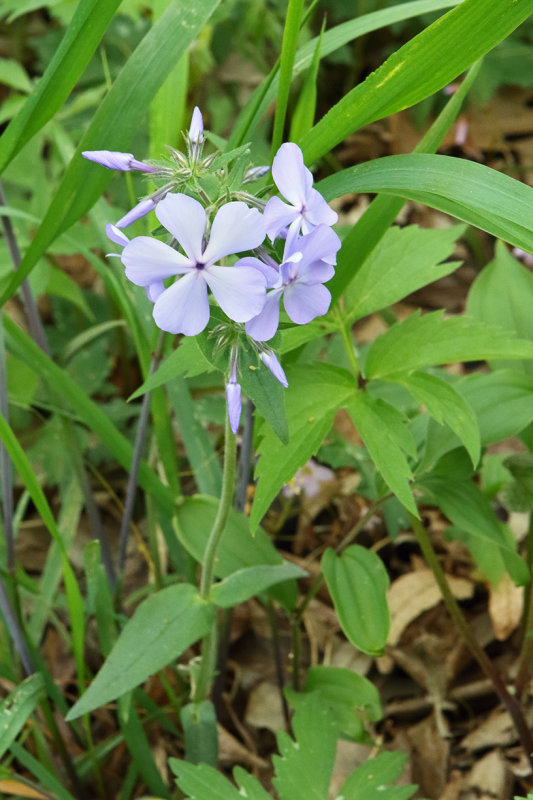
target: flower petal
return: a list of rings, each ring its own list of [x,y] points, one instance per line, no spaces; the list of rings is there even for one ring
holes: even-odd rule
[[[244,266],[256,268],[262,273],[265,278],[267,288],[272,288],[278,281],[280,276],[279,271],[276,267],[266,264],[258,258],[254,257],[246,257],[236,262],[233,266],[239,268]]]
[[[206,224],[206,216],[204,208],[197,200],[181,193],[170,193],[157,204],[156,215],[159,221],[172,235],[180,244],[189,258],[194,264],[202,261],[203,238]]]
[[[286,289],[284,295],[284,306],[287,313],[291,320],[298,324],[306,324],[316,317],[321,316],[328,311],[331,301],[331,295],[328,289],[321,284],[312,285],[308,285],[304,283],[295,283]]]
[[[279,361],[273,351],[266,351],[260,353],[261,360],[279,382],[286,388],[288,388],[288,382],[284,371]]]
[[[156,323],[161,329],[174,334],[181,333],[191,336],[197,335],[205,328],[209,320],[209,304],[206,284],[200,272],[193,270],[164,291],[156,301],[153,310],[153,316]]]
[[[338,215],[334,210],[330,208],[328,204],[321,194],[316,189],[311,189],[308,195],[307,200],[305,214],[306,220],[314,226],[316,226],[322,223],[329,226],[334,225],[338,219]]]
[[[105,231],[108,238],[115,243],[124,246],[129,243],[129,239],[123,231],[118,228],[114,225],[108,222],[105,227]]]
[[[168,245],[151,237],[142,236],[135,238],[125,246],[122,252],[121,259],[126,269],[126,277],[136,285],[146,286],[174,275],[184,273],[193,268],[187,259]]]
[[[279,323],[279,305],[280,297],[282,293],[282,289],[275,289],[267,293],[264,307],[261,313],[246,323],[245,327],[246,333],[257,341],[265,341],[271,339],[276,333]]]
[[[279,197],[273,197],[267,203],[263,214],[263,218],[267,234],[272,241],[279,236],[280,232],[296,220],[300,220],[300,212],[292,206],[287,205]]]
[[[165,289],[164,283],[161,281],[157,281],[145,287],[146,294],[148,299],[153,303],[158,299]]]
[[[272,174],[277,187],[285,198],[298,209],[302,210],[302,206],[306,205],[307,197],[313,183],[313,178],[311,173],[304,164],[302,152],[298,145],[289,142],[281,145],[273,161],[272,168]]]
[[[223,267],[214,265],[204,269],[203,275],[217,302],[228,317],[237,322],[245,322],[260,313],[264,305],[265,299],[266,283],[264,275],[258,270],[253,267]]]
[[[220,209],[216,215],[212,225],[209,242],[203,254],[203,262],[211,264],[228,255],[246,251],[259,246],[265,238],[265,228],[261,213],[256,209],[249,208],[244,202],[236,201],[225,204]]]

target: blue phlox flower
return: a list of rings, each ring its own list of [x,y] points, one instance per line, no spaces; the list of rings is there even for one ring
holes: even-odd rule
[[[341,245],[340,239],[334,231],[325,224],[320,224],[310,233],[295,240],[287,239],[284,252],[284,257],[275,283],[272,268],[265,264],[259,265],[250,263],[253,259],[245,259],[236,263],[239,267],[243,261],[269,275],[267,286],[272,289],[267,293],[264,306],[258,315],[246,323],[246,333],[258,341],[267,341],[273,337],[279,325],[279,306],[282,295],[286,313],[292,321],[298,324],[305,324],[313,319],[326,313],[331,303],[331,294],[323,284],[333,277],[336,254]]]
[[[219,305],[227,316],[237,322],[247,322],[261,311],[265,301],[266,281],[264,275],[252,266],[235,267],[221,266],[216,263],[226,256],[255,248],[264,241],[265,231],[261,214],[240,201],[226,203],[220,208],[213,221],[207,246],[204,240],[207,220],[205,210],[198,201],[184,194],[169,194],[157,204],[155,212],[159,221],[181,246],[184,254],[155,238],[144,236],[137,237],[124,247],[121,258],[126,270],[126,275],[134,284],[146,287],[160,284],[170,276],[182,276],[170,286],[163,289],[155,301],[153,316],[158,327],[169,332],[195,336],[207,326],[209,316],[208,286]]]
[[[302,152],[298,145],[289,142],[282,144],[273,160],[272,175],[277,187],[289,203],[285,203],[278,197],[271,198],[265,206],[264,217],[267,234],[272,241],[288,228],[287,235],[289,239],[295,238],[300,231],[305,235],[321,224],[332,226],[337,220],[337,214],[332,210],[319,192],[312,188],[313,180],[312,172],[304,165]]]

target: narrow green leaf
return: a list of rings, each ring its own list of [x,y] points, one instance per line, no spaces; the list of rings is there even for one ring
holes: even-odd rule
[[[23,727],[26,721],[34,711],[43,694],[44,686],[43,677],[39,674],[34,674],[26,679],[12,690],[0,704],[0,757],[3,757]]]
[[[79,418],[92,430],[97,434],[125,469],[130,469],[133,447],[111,422],[105,412],[94,403],[61,368],[56,365],[31,339],[28,335],[6,316],[4,322],[9,350],[15,353],[39,375],[57,389],[76,412]],[[146,491],[150,492],[169,514],[174,513],[175,499],[172,491],[160,481],[153,471],[143,461],[139,471],[139,483]]]
[[[169,354],[150,377],[129,397],[129,401],[133,400],[154,389],[165,384],[179,376],[185,375],[194,376],[213,370],[213,366],[207,359],[199,347],[195,337],[184,337],[178,347]]]
[[[29,773],[35,776],[40,784],[53,793],[53,797],[59,800],[76,800],[64,786],[62,780],[60,780],[53,774],[36,758],[24,747],[17,742],[12,742],[10,749],[11,754],[27,769]]]
[[[223,607],[231,607],[241,603],[275,585],[291,579],[305,578],[309,574],[296,565],[289,562],[277,565],[259,565],[238,570],[220,582],[215,584],[211,590],[210,599],[215,605]]]
[[[296,367],[288,372],[289,387],[286,391],[286,405],[289,439],[287,445],[280,445],[277,435],[264,424],[258,433],[261,438],[258,448],[259,458],[256,470],[258,481],[250,521],[252,531],[256,528],[283,484],[289,482],[296,472],[316,452],[332,423],[335,411],[339,409],[354,391],[354,378],[345,370],[325,364],[317,364],[311,369],[307,366]]]
[[[221,0],[197,0],[193,5],[186,0],[174,0],[145,36],[125,65],[95,115],[89,127],[78,146],[45,216],[16,273],[7,281],[1,303],[13,294],[57,235],[67,229],[92,207],[112,178],[112,173],[82,158],[81,151],[95,149],[126,150],[140,125],[148,104],[164,81],[179,57],[191,43]],[[99,0],[104,6],[108,0]]]
[[[45,73],[21,109],[8,126],[0,138],[0,174],[17,153],[46,123],[62,105],[69,95],[90,60],[121,0],[80,0],[77,6],[70,24]]]
[[[390,156],[361,164],[330,176],[320,183],[320,190],[328,200],[349,192],[373,192],[389,194],[423,203],[475,226],[528,251],[533,251],[533,188],[517,180],[479,163],[453,157],[420,153]]]
[[[69,712],[68,719],[74,719],[124,694],[144,682],[148,677],[173,661],[187,648],[207,633],[213,621],[214,607],[205,603],[200,598],[196,589],[189,584],[178,584],[160,590],[141,603],[126,624],[105,663],[85,693]]]
[[[455,79],[472,64],[506,37],[527,18],[533,10],[533,0],[504,0],[496,4],[491,0],[464,0],[460,4],[428,27],[388,58],[386,62],[346,95],[320,120],[301,143],[306,162],[311,163],[332,149],[349,135],[363,126],[414,105],[442,88]]]
[[[289,137],[289,141],[298,142],[313,126],[316,108],[317,94],[317,84],[322,42],[326,21],[324,16],[323,22],[316,46],[311,64],[308,70],[292,117]]]
[[[429,476],[420,484],[430,492],[435,502],[452,523],[468,535],[465,542],[471,551],[478,566],[493,584],[497,584],[504,572],[508,571],[512,579],[520,586],[529,583],[530,578],[528,566],[516,551],[516,544],[510,531],[496,516],[489,501],[472,481],[455,481],[437,476]]]
[[[368,33],[421,14],[442,10],[457,5],[460,0],[413,0],[361,16],[336,26],[324,34],[322,42],[321,55],[325,57],[350,42]],[[279,60],[262,84],[253,92],[249,100],[240,113],[233,127],[229,142],[230,147],[241,145],[247,138],[276,96],[279,79]],[[308,69],[312,62],[319,37],[316,37],[298,49],[293,69],[293,77]]]
[[[404,203],[403,199],[392,196],[380,195],[374,199],[362,216],[344,239],[338,255],[335,277],[327,284],[334,300],[338,298],[359,270],[369,255],[394,222]],[[446,133],[456,118],[468,93],[479,73],[482,61],[478,61],[470,69],[458,90],[448,101],[444,108],[415,148],[416,153],[435,153]],[[322,181],[316,187],[321,190]]]
[[[417,508],[409,484],[413,475],[403,451],[414,453],[414,443],[399,411],[379,398],[374,398],[366,392],[359,391],[348,403],[347,409],[367,449],[376,468],[381,474],[386,483],[406,508],[418,517]]]
[[[20,62],[14,59],[0,58],[0,83],[4,85],[18,90],[28,95],[32,91],[33,85],[28,76],[26,71]]]
[[[216,577],[225,578],[246,568],[264,565],[283,565],[283,558],[264,531],[259,528],[252,537],[250,529],[249,518],[232,509],[220,541],[214,570]],[[218,502],[215,498],[196,496],[191,498],[187,498],[179,505],[177,517],[177,530],[179,538],[183,545],[198,563],[202,562],[209,535],[217,512]],[[295,582],[287,582],[273,587],[267,592],[286,608],[293,609],[297,599],[297,588]]]
[[[285,119],[292,77],[293,67],[302,17],[304,0],[288,0],[288,5],[285,20],[280,58],[279,81],[273,131],[272,136],[271,155],[272,159],[282,143]]]
[[[387,332],[376,339],[368,352],[365,368],[366,378],[383,378],[432,365],[499,358],[533,358],[533,343],[515,338],[509,333],[466,317],[455,317],[445,320],[441,310],[421,316],[417,311],[404,321],[393,325]]]
[[[390,626],[390,616],[387,602],[388,576],[382,561],[374,552],[358,545],[351,545],[338,557],[333,549],[328,548],[323,555],[321,566],[343,631],[352,644],[360,650],[370,655],[381,655],[386,643]]]
[[[159,798],[170,798],[170,793],[162,778],[156,763],[147,737],[143,728],[141,720],[133,702],[133,697],[132,693],[121,696],[118,701],[118,712],[120,727],[129,751],[136,766],[152,793]]]
[[[409,226],[405,228],[393,227],[388,230],[353,278],[345,295],[344,308],[347,319],[352,320],[389,306],[426,285],[454,271],[461,263],[454,261],[445,261],[453,252],[456,240],[465,231],[465,226],[457,226],[441,230],[421,229],[416,226]]]
[[[418,403],[425,405],[430,415],[440,424],[446,424],[459,438],[467,450],[474,466],[478,464],[481,452],[481,445],[480,434],[476,415],[472,407],[464,397],[450,384],[443,379],[423,372],[415,372],[408,375],[398,376],[393,380],[408,389]]]
[[[512,332],[522,339],[533,340],[533,318],[530,312],[533,302],[533,276],[529,270],[514,258],[502,242],[497,242],[495,259],[480,272],[469,291],[467,305],[467,312],[471,318],[495,325]],[[533,374],[533,362],[529,361],[510,363],[499,361],[493,364],[499,368],[510,367],[521,369],[528,374]]]

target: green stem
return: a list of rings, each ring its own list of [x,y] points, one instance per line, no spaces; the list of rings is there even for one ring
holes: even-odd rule
[[[359,377],[360,371],[359,365],[354,346],[351,333],[351,329],[348,323],[344,319],[341,311],[337,307],[337,325],[351,368],[356,379]]]
[[[419,519],[410,515],[411,524],[419,545],[441,591],[446,608],[456,627],[477,662],[483,671],[491,681],[501,701],[506,708],[512,719],[529,762],[533,767],[533,737],[524,716],[523,710],[517,698],[509,692],[501,676],[473,635],[450,589],[443,570],[426,531]]]
[[[214,578],[214,569],[218,547],[232,504],[235,485],[236,457],[236,439],[231,430],[228,414],[226,416],[225,427],[224,456],[222,488],[217,514],[210,533],[204,555],[200,585],[200,596],[207,602]],[[194,701],[197,705],[207,698],[211,687],[216,659],[217,639],[217,625],[215,621],[211,630],[203,639],[200,666],[194,694]]]

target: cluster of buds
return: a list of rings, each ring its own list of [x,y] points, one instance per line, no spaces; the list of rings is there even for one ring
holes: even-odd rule
[[[247,336],[261,361],[285,388],[289,385],[275,352],[263,343],[273,338],[278,328],[281,297],[288,317],[296,324],[304,324],[327,312],[332,298],[324,283],[333,276],[340,240],[331,227],[338,217],[314,187],[312,175],[304,164],[301,150],[293,143],[282,144],[274,160],[271,172],[276,185],[286,202],[274,196],[266,203],[240,187],[267,174],[268,167],[253,167],[240,170],[240,186],[234,187],[227,169],[231,154],[202,155],[205,142],[202,114],[195,107],[186,141],[186,154],[169,147],[170,163],[161,164],[139,161],[132,154],[107,151],[85,151],[82,156],[107,168],[122,171],[137,170],[163,181],[164,185],[142,200],[115,224],[106,226],[108,237],[123,248],[119,256],[131,283],[145,288],[148,299],[153,303],[153,317],[159,328],[170,333],[194,336],[206,329],[210,316],[209,291],[228,319],[229,326]],[[236,434],[241,415],[241,391],[238,379],[238,337],[230,346],[226,393],[231,428]],[[139,236],[130,240],[121,230],[152,211],[170,236],[170,244],[151,236]],[[282,262],[278,263],[263,245],[267,237],[273,243],[277,237],[285,240]],[[209,195],[200,179],[209,173],[218,179],[216,196]],[[220,263],[239,254],[246,254],[231,265]],[[234,153],[240,160],[248,154],[241,148]]]

